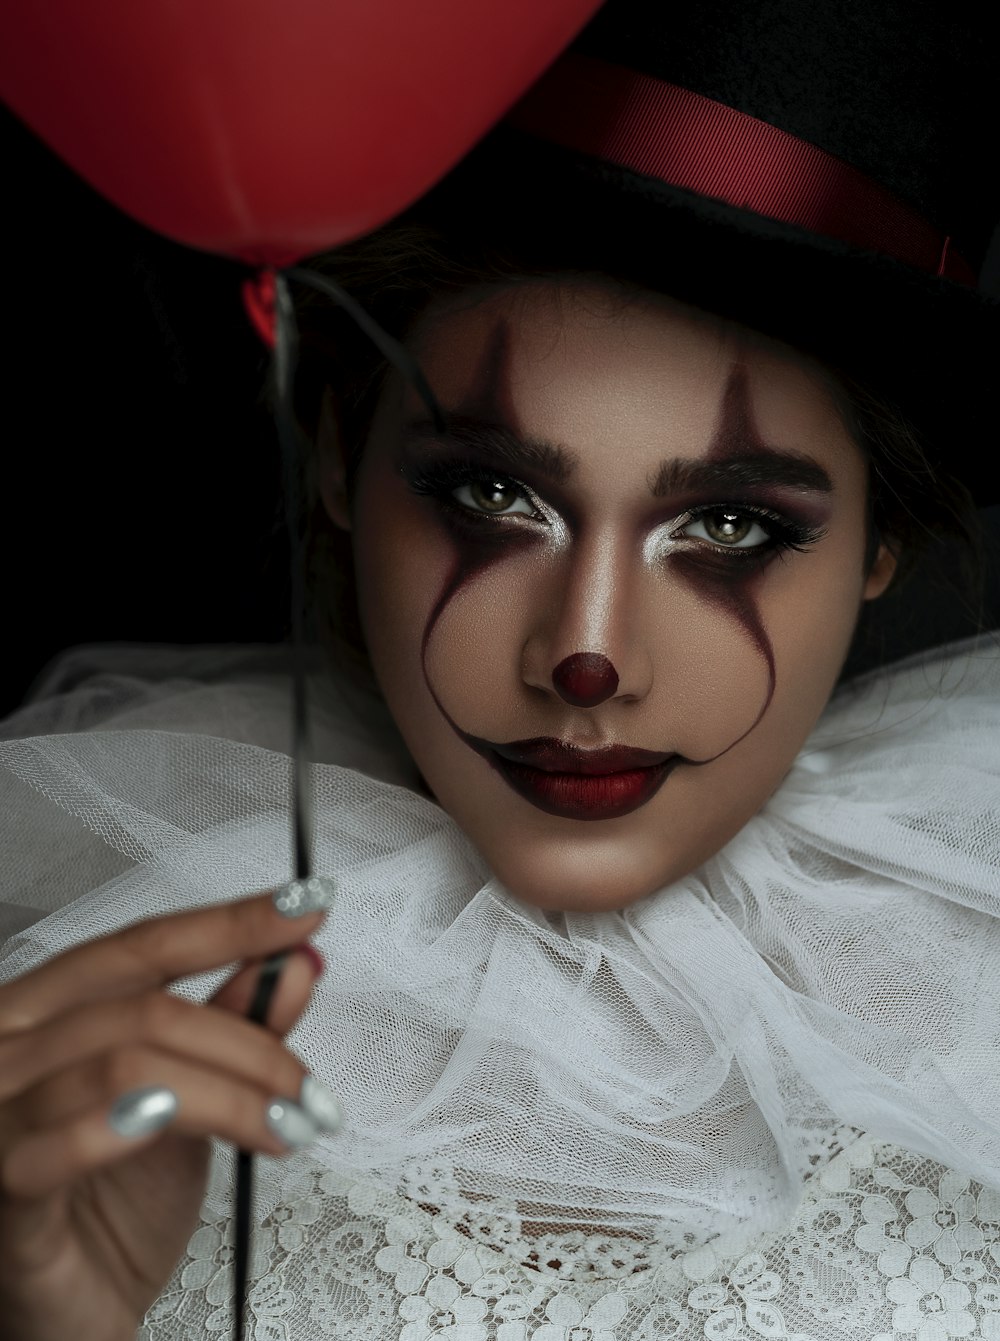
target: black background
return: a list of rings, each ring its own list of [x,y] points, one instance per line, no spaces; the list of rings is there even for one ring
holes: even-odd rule
[[[7,180],[5,293],[8,336],[1,537],[5,612],[0,714],[12,709],[53,654],[75,644],[111,641],[187,642],[278,641],[287,633],[286,558],[280,526],[280,468],[273,426],[259,393],[267,359],[244,314],[238,290],[247,272],[240,264],[198,253],[148,231],[107,203],[10,114],[3,111],[0,126]],[[970,625],[946,589],[924,579],[904,597],[886,598],[849,664],[867,665],[884,637],[895,655],[969,631]],[[987,514],[992,526],[991,623],[1000,623],[1000,507]],[[995,245],[988,266],[988,283],[1000,292],[1000,249]],[[928,560],[929,580],[952,561],[947,550]]]
[[[244,314],[239,288],[248,271],[241,265],[175,244],[133,222],[84,183],[7,111],[0,126],[7,170],[5,297],[8,331],[2,532],[6,632],[0,712],[14,706],[41,667],[62,647],[102,641],[210,642],[279,640],[286,630],[285,559],[278,509],[280,473],[276,439],[260,391],[267,356]]]

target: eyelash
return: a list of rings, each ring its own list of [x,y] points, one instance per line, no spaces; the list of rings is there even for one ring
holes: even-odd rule
[[[757,520],[769,533],[768,543],[749,547],[726,546],[709,541],[701,541],[718,553],[724,553],[737,562],[747,562],[774,553],[780,558],[788,551],[804,552],[827,534],[824,529],[803,524],[760,505],[730,501],[692,508],[687,514],[685,527],[712,513],[728,511]],[[439,504],[469,520],[493,525],[503,521],[503,515],[473,510],[451,497],[456,489],[472,483],[496,484],[513,487],[535,508],[532,517],[541,519],[533,494],[524,484],[512,477],[463,462],[447,461],[404,472],[410,487],[415,493],[436,499]]]
[[[768,542],[749,547],[736,547],[704,542],[734,558],[738,562],[748,562],[773,554],[782,559],[788,551],[803,553],[826,535],[824,528],[809,526],[760,505],[728,501],[722,504],[707,505],[690,510],[684,525],[688,526],[706,516],[723,511],[754,519],[769,533]]]

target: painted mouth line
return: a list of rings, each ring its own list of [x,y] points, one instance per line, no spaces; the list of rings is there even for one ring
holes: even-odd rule
[[[586,771],[558,771],[512,760],[493,750],[489,761],[514,791],[544,812],[566,818],[581,820],[611,819],[628,814],[649,801],[682,758],[676,754],[665,756],[658,764],[598,772]]]

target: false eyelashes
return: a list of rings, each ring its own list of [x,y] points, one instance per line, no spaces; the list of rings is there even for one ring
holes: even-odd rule
[[[512,487],[530,502],[538,519],[542,517],[533,492],[520,481],[504,473],[490,469],[467,460],[445,459],[439,461],[425,462],[418,466],[404,465],[402,472],[409,486],[414,493],[431,497],[476,516],[480,515],[487,520],[494,520],[504,514],[480,513],[461,504],[452,498],[453,493],[462,486],[477,483],[488,485],[493,484]]]
[[[687,511],[679,529],[714,513],[730,513],[756,520],[769,535],[768,544],[749,547],[726,546],[720,542],[705,542],[737,557],[758,555],[762,553],[787,551],[804,552],[826,535],[825,528],[803,523],[759,504],[728,500],[723,503],[700,506]]]
[[[545,521],[545,516],[533,491],[517,478],[466,459],[446,458],[417,464],[403,463],[401,472],[409,487],[415,494],[432,498],[453,521],[464,528],[496,528],[502,526],[513,516],[528,520]],[[803,553],[826,535],[825,528],[805,523],[760,504],[727,497],[723,500],[690,508],[683,513],[673,534],[681,534],[684,528],[705,517],[724,512],[750,518],[758,522],[768,535],[767,543],[742,547],[691,537],[699,546],[737,562],[759,561],[772,555],[780,556],[789,551]],[[513,490],[532,506],[532,514],[495,513],[470,507],[453,496],[460,487],[477,484]]]

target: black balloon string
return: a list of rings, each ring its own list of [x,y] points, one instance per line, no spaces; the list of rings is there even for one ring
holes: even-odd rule
[[[385,358],[413,387],[421,397],[438,432],[445,432],[445,419],[435,396],[422,370],[414,357],[400,342],[386,332],[354,298],[333,281],[320,273],[297,267],[290,267],[283,272],[284,276],[313,288],[328,297],[348,315]]]
[[[307,446],[294,414],[293,395],[299,336],[287,281],[298,282],[321,292],[346,312],[386,359],[417,390],[438,430],[444,432],[445,418],[422,371],[410,352],[380,327],[361,305],[329,278],[296,265],[275,274],[274,371],[273,410],[282,460],[286,526],[289,550],[292,663],[292,769],[291,814],[294,879],[307,880],[313,872],[314,811],[309,766],[305,628],[306,523],[304,486]],[[241,1148],[237,1153],[235,1200],[234,1291],[235,1341],[244,1341],[246,1319],[253,1192],[253,1156]],[[263,1026],[286,956],[283,952],[264,961],[247,1018]]]
[[[292,661],[292,728],[291,737],[292,781],[291,812],[294,879],[305,880],[312,874],[312,834],[307,741],[307,694],[304,661],[304,529],[302,474],[302,449],[292,406],[292,392],[297,350],[297,331],[287,284],[277,275],[275,297],[274,396],[273,407],[282,460],[286,526],[289,551]],[[236,1224],[234,1255],[234,1304],[236,1341],[243,1341],[246,1321],[253,1186],[253,1158],[250,1152],[240,1148],[237,1153],[235,1210]],[[281,953],[264,961],[247,1018],[263,1026],[287,955]]]

